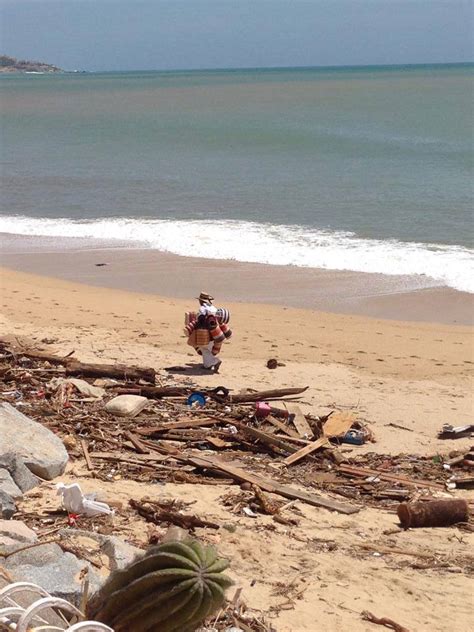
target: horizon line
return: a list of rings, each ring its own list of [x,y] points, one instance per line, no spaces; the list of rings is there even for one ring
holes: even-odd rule
[[[158,68],[148,69],[139,68],[124,70],[126,69],[104,70],[106,69],[94,70],[77,69],[73,70],[64,70],[64,72],[104,73],[109,72],[167,72],[171,73],[184,72],[218,72],[241,71],[264,70],[298,70],[321,69],[337,69],[360,68],[390,68],[438,66],[465,66],[474,65],[474,60],[471,61],[439,62],[394,63],[386,64],[344,64],[289,66],[252,66],[218,67],[186,68],[176,68],[162,69]]]

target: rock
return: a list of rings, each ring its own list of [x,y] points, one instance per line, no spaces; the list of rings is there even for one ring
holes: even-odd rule
[[[278,363],[276,359],[272,358],[267,361],[267,368],[272,369],[276,369],[278,365]]]
[[[27,527],[22,521],[16,520],[2,520],[0,522],[0,549],[5,549],[3,548],[15,546],[18,548],[22,545],[35,542],[37,539],[36,533]]]
[[[16,506],[14,502],[13,498],[6,493],[0,489],[0,518],[8,520],[13,516],[16,510]]]
[[[109,560],[109,567],[110,571],[118,570],[122,569],[139,556],[143,555],[143,550],[127,543],[121,539],[115,536],[107,536],[99,533],[76,529],[72,530],[68,529],[60,530],[60,536],[70,540],[76,538],[82,539],[87,538],[95,541],[100,552],[106,556]]]
[[[0,468],[4,468],[8,470],[15,483],[23,493],[37,486],[41,483],[41,479],[34,475],[25,464],[21,457],[13,453],[6,453],[0,456]]]
[[[140,549],[123,541],[119,538],[114,536],[106,536],[101,546],[101,550],[109,559],[109,566],[111,571],[123,569],[138,556],[143,555],[143,551]]]
[[[82,593],[82,579],[84,570],[88,569],[89,584],[91,593],[95,592],[100,586],[102,582],[96,572],[92,570],[90,563],[79,559],[74,555],[68,552],[64,552],[59,545],[52,543],[35,547],[9,556],[4,562],[5,567],[16,581],[26,581],[34,583],[40,586],[53,596],[63,598],[79,606]]]
[[[28,418],[8,403],[0,403],[0,456],[10,452],[20,456],[28,468],[35,474],[44,479],[50,480],[63,473],[68,460],[68,454],[61,440],[49,430],[40,424]]]
[[[19,488],[15,483],[8,470],[0,467],[0,492],[3,492],[8,495],[12,498],[17,499],[22,496],[22,492]]]

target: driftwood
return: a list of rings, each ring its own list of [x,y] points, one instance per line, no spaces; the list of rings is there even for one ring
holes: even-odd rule
[[[66,375],[71,376],[76,376],[80,375],[86,377],[102,377],[125,380],[143,380],[147,382],[154,383],[156,374],[154,368],[147,368],[133,367],[120,364],[109,365],[107,364],[89,364],[72,359],[65,361]]]
[[[166,387],[144,386],[134,386],[132,387],[122,387],[114,388],[114,392],[117,394],[129,394],[140,395],[152,399],[160,399],[164,397],[176,397],[185,396],[191,393],[192,389],[185,387],[180,387],[172,386]]]
[[[380,618],[376,616],[368,611],[362,611],[362,618],[366,621],[386,627],[391,629],[395,632],[409,632],[409,630],[403,626],[397,623],[391,619],[384,617]]]
[[[197,516],[188,514],[183,514],[169,507],[163,507],[156,503],[139,502],[132,499],[129,502],[130,506],[149,522],[156,524],[168,523],[185,529],[192,530],[197,527],[205,527],[217,529],[221,526],[218,524],[202,519]]]
[[[310,387],[305,387],[301,388],[294,388],[276,389],[264,391],[235,394],[229,396],[229,401],[233,403],[241,403],[263,401],[269,399],[275,399],[293,395],[297,395],[306,391]]]
[[[103,377],[116,379],[137,381],[142,380],[155,384],[155,370],[152,368],[144,368],[127,366],[122,364],[107,364],[83,363],[72,357],[73,351],[65,356],[60,356],[39,350],[32,349],[13,344],[5,341],[0,338],[0,342],[3,342],[11,353],[22,356],[41,361],[46,361],[51,364],[64,366],[66,375],[71,376],[80,376],[96,378]]]

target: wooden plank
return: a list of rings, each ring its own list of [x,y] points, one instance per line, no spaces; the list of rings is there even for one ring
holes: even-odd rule
[[[156,452],[153,454],[132,454],[126,453],[124,456],[119,453],[115,452],[98,451],[90,453],[90,457],[93,459],[114,460],[121,461],[123,458],[129,460],[132,458],[136,461],[139,461],[144,463],[151,462],[160,462],[168,460],[168,456]]]
[[[344,436],[349,431],[356,419],[357,415],[353,412],[343,412],[337,411],[330,415],[323,427],[324,435],[328,437],[337,437]]]
[[[290,499],[296,499],[301,500],[311,505],[324,508],[344,514],[352,514],[359,511],[358,507],[345,504],[321,497],[315,494],[305,492],[292,487],[280,484],[271,479],[267,479],[246,471],[229,463],[216,459],[212,459],[200,456],[186,456],[186,461],[199,467],[205,468],[216,469],[227,474],[235,480],[248,482],[257,486],[261,489],[268,492],[277,494]],[[176,459],[180,460],[180,456],[174,455]]]
[[[234,421],[234,425],[242,432],[258,440],[262,443],[268,445],[276,447],[286,452],[291,454],[296,451],[295,447],[278,438],[273,435],[264,432],[256,428]]]
[[[351,466],[342,464],[337,468],[340,472],[354,476],[365,477],[373,477],[391,482],[397,482],[413,486],[429,488],[446,491],[445,485],[422,479],[413,479],[408,477],[395,475],[388,473],[385,471],[379,471],[374,469]]]
[[[290,465],[300,460],[311,453],[327,444],[329,438],[343,435],[348,431],[354,422],[356,417],[355,413],[337,412],[332,414],[326,422],[323,429],[324,435],[308,445],[302,448],[297,452],[287,457],[284,461],[285,465]]]
[[[93,464],[92,464],[86,441],[83,439],[81,439],[80,442],[83,454],[86,461],[87,469],[91,472],[94,468]]]
[[[299,438],[299,434],[292,428],[288,425],[282,422],[273,416],[269,415],[263,420],[269,423],[283,432],[288,435],[294,438]]]
[[[136,450],[139,454],[147,454],[149,453],[149,449],[147,449],[133,433],[127,430],[124,434],[130,441]]]
[[[349,515],[358,512],[361,508],[321,497],[315,494],[311,494],[279,483],[271,479],[264,478],[260,476],[246,471],[241,468],[230,463],[214,458],[206,457],[196,454],[185,454],[177,449],[160,445],[152,446],[150,441],[145,444],[152,449],[165,454],[179,461],[187,463],[199,468],[208,469],[229,475],[234,480],[246,482],[256,485],[262,490],[277,494],[290,499],[300,500],[313,506],[322,507],[330,510]]]
[[[312,438],[314,434],[311,428],[305,418],[301,410],[298,405],[294,404],[286,404],[286,407],[290,414],[290,421],[292,422],[301,438]]]
[[[286,465],[290,465],[310,454],[319,448],[329,443],[327,436],[323,436],[309,444],[293,454],[283,460]]]
[[[144,436],[166,432],[170,430],[181,429],[186,429],[198,427],[203,427],[215,425],[220,422],[223,423],[228,423],[228,420],[224,419],[188,419],[161,425],[159,426],[153,426],[139,429],[135,429],[134,433]]]

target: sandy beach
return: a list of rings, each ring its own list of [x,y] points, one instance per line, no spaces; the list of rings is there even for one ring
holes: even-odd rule
[[[158,368],[189,363],[191,368],[184,377],[203,387],[223,384],[235,391],[247,387],[258,389],[308,385],[300,404],[303,411],[321,415],[335,409],[354,410],[375,434],[376,443],[342,448],[345,455],[367,453],[436,455],[469,448],[473,440],[441,441],[436,434],[444,423],[460,425],[473,420],[472,376],[473,356],[472,328],[464,325],[379,319],[359,314],[340,314],[248,300],[257,296],[258,284],[246,293],[247,282],[231,301],[224,263],[216,276],[204,261],[196,274],[183,276],[180,269],[167,270],[167,292],[174,292],[174,297],[141,291],[144,282],[131,265],[121,262],[126,278],[118,274],[116,252],[108,251],[106,261],[103,253],[80,253],[74,274],[87,284],[2,268],[1,273],[2,333],[27,338],[46,349],[64,354],[72,352],[83,361],[122,362]],[[249,605],[266,612],[283,601],[279,591],[288,579],[295,593],[302,591],[293,609],[274,609],[271,622],[279,632],[310,632],[350,628],[362,632],[377,628],[359,618],[362,610],[393,618],[414,632],[468,629],[472,608],[472,580],[464,572],[412,567],[403,555],[360,554],[360,546],[368,542],[422,552],[435,550],[442,558],[467,559],[474,535],[449,529],[396,530],[397,518],[390,512],[369,508],[349,517],[299,504],[299,526],[266,530],[267,518],[239,517],[236,533],[221,529],[214,539],[233,562],[233,571]],[[235,337],[223,348],[221,375],[201,375],[197,357],[182,335],[183,313],[194,306],[193,296],[202,289],[212,290],[231,312]],[[165,484],[158,493],[196,501],[196,511],[222,522],[229,517],[220,500],[223,487]],[[107,483],[91,479],[83,464],[75,461],[66,478],[80,480],[84,490],[99,490],[109,499],[126,502],[131,495],[156,494],[155,488],[131,481]],[[63,276],[73,275],[71,268],[43,255],[35,259],[37,271]],[[53,491],[48,484],[41,487],[41,499],[26,499],[25,506],[51,503]],[[156,287],[164,288],[165,267],[155,271]],[[128,525],[131,534],[146,541],[139,523]],[[268,358],[277,358],[283,365],[273,371],[265,368]],[[108,285],[121,276],[122,288],[100,287],[99,277]],[[376,300],[398,302],[401,315],[404,300],[382,295]],[[134,275],[137,281],[134,293],[123,289]],[[326,542],[335,543],[329,552]],[[110,263],[99,268],[93,264]]]

